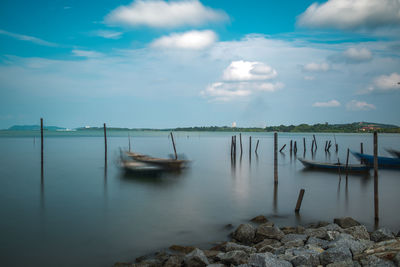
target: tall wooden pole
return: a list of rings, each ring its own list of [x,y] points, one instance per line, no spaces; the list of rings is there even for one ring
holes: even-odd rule
[[[349,147],[347,150],[346,166],[346,182],[348,178],[348,170],[349,156]]]
[[[255,152],[257,154],[259,144],[259,140],[257,140]]]
[[[251,150],[252,142],[252,138],[250,135],[249,140],[249,156],[251,159],[251,152],[252,154]]]
[[[40,118],[40,123],[41,139],[41,180],[43,185],[43,180],[44,164],[43,166],[44,160],[44,144],[43,127],[43,118]]]
[[[299,193],[298,199],[297,202],[295,209],[295,211],[297,214],[300,210],[304,194],[305,190],[303,189],[301,189]]]
[[[243,150],[242,143],[242,139],[241,132],[239,136],[240,138],[240,153],[242,156]]]
[[[106,123],[103,124],[104,132],[104,136],[105,152],[105,162],[107,162],[107,140],[106,127]]]
[[[304,155],[306,152],[306,142],[304,136],[303,139],[303,143],[304,151]]]
[[[278,159],[277,155],[278,145],[278,133],[276,132],[274,132],[274,183],[275,185],[278,184],[278,165],[277,167]]]
[[[129,150],[130,153],[131,149],[130,135],[128,131],[128,138]]]
[[[375,221],[379,221],[379,207],[378,188],[378,140],[377,133],[375,130],[374,135],[374,205],[375,217]]]
[[[314,133],[313,136],[315,147],[315,152],[317,149],[317,144],[316,139]]]
[[[175,160],[179,159],[178,158],[175,145],[173,134],[174,133],[170,132],[171,137],[174,151],[175,156]]]

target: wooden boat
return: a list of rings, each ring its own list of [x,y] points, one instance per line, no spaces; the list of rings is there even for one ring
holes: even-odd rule
[[[389,152],[392,156],[399,158],[400,158],[400,151],[398,150],[390,149],[386,149],[388,153]]]
[[[381,168],[400,168],[400,158],[396,158],[384,157],[378,156],[378,167]],[[374,165],[374,156],[372,155],[363,154],[356,152],[352,152],[352,154],[361,160],[367,165],[371,167],[375,166]]]
[[[130,160],[131,161],[126,160],[122,160],[124,161],[121,161],[121,166],[125,171],[126,173],[133,174],[142,174],[153,175],[161,173],[164,170],[159,166],[152,165],[141,162]]]
[[[178,170],[185,168],[188,162],[187,160],[172,159],[156,158],[141,154],[137,153],[129,152],[125,152],[128,157],[132,158],[137,161],[153,165],[161,168],[165,170],[173,171]]]
[[[346,164],[336,163],[328,163],[318,162],[301,158],[297,158],[306,168],[333,171],[337,171],[346,172]],[[370,167],[363,164],[348,164],[347,168],[348,172],[360,172],[369,171]]]

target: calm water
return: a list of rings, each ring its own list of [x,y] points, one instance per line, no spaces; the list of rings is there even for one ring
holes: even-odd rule
[[[301,163],[289,155],[287,146],[284,154],[278,153],[279,175],[279,184],[275,191],[273,184],[273,134],[252,133],[254,150],[256,140],[260,140],[258,158],[253,154],[250,162],[248,150],[248,135],[243,134],[244,152],[242,159],[237,158],[236,168],[230,164],[230,133],[175,133],[178,153],[184,153],[192,162],[191,167],[179,175],[167,175],[157,178],[126,177],[118,166],[119,148],[128,146],[127,133],[112,133],[108,140],[108,163],[105,169],[103,136],[99,131],[90,136],[84,136],[60,134],[45,137],[44,174],[41,178],[40,159],[40,143],[38,137],[35,144],[32,136],[1,135],[0,140],[0,258],[3,266],[110,266],[117,261],[133,261],[135,257],[167,247],[172,244],[210,246],[213,242],[226,239],[229,232],[224,226],[230,223],[236,226],[259,214],[264,214],[281,226],[303,224],[318,220],[328,220],[340,216],[351,216],[373,228],[373,175],[349,175],[347,185],[343,176],[340,184],[338,174],[308,171],[304,171]],[[400,180],[400,171],[379,170],[380,225],[389,227],[394,231],[400,230],[399,196]],[[340,152],[327,155],[322,151],[326,139],[334,141],[332,134],[317,134],[318,146],[316,160],[337,162],[337,156],[345,163],[347,147],[359,151],[360,142],[364,142],[364,152],[372,154],[372,134],[336,134]],[[134,151],[165,157],[173,151],[171,143],[166,133],[131,132]],[[298,141],[298,156],[303,156],[303,136],[308,140],[306,158],[310,158],[311,134],[279,134],[279,148],[291,139]],[[387,155],[384,149],[390,147],[400,149],[400,135],[380,134],[379,139],[379,155]],[[306,189],[300,215],[296,217],[293,211],[300,188]],[[356,159],[350,157],[350,163],[357,163]]]

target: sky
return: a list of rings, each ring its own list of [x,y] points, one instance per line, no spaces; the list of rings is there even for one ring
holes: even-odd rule
[[[285,124],[344,123],[362,121],[400,124],[400,0],[368,0],[288,1],[177,0],[173,1],[151,0],[118,1],[104,0],[90,1],[58,0],[54,1],[2,0],[0,4],[0,129],[23,124],[38,124],[42,116],[46,124],[72,128],[84,126],[101,126],[104,122],[111,127],[156,128],[236,125],[240,127],[261,127]]]

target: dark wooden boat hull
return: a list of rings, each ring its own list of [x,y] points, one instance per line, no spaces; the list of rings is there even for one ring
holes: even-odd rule
[[[151,157],[146,155],[130,152],[126,152],[127,155],[137,161],[149,164],[163,168],[164,170],[168,170],[173,171],[180,170],[186,167],[188,161],[184,160],[167,159],[157,158]]]
[[[316,169],[330,171],[334,171],[339,172],[339,171],[343,172],[343,173],[347,171],[350,172],[368,172],[370,168],[370,167],[367,166],[362,164],[349,164],[346,169],[346,165],[337,163],[336,164],[332,163],[325,163],[308,160],[302,159],[303,158],[298,158],[299,161],[307,168],[312,169]]]
[[[391,168],[400,169],[400,158],[380,157],[378,157],[378,167],[381,168]],[[367,165],[371,167],[375,166],[374,165],[374,156],[372,155],[363,154],[356,152],[352,152],[352,154],[358,158]]]

